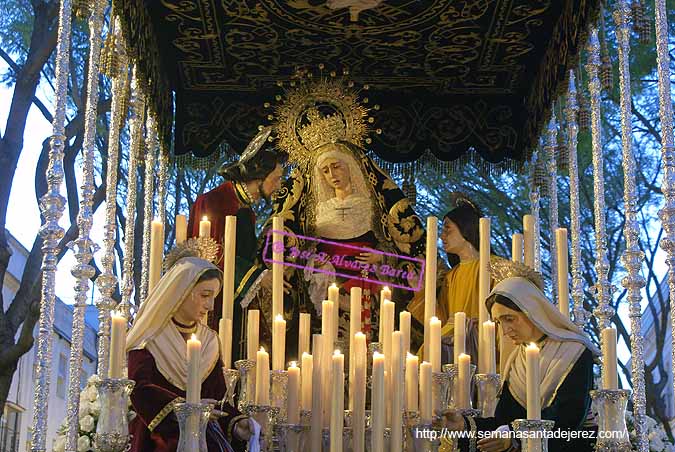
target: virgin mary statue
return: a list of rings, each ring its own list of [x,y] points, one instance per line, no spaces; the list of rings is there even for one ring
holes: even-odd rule
[[[286,103],[277,109],[276,133],[279,147],[288,153],[290,162],[295,168],[274,201],[272,217],[280,216],[284,219],[285,245],[285,276],[290,293],[285,297],[284,310],[292,336],[300,312],[310,312],[317,328],[321,312],[321,302],[326,299],[328,286],[334,282],[339,288],[340,315],[338,337],[345,337],[349,327],[350,289],[359,286],[362,290],[361,330],[370,341],[377,330],[380,292],[385,285],[396,289],[391,300],[402,310],[418,286],[418,262],[412,259],[423,255],[425,240],[422,224],[404,194],[393,181],[366,153],[362,146],[365,140],[367,116],[357,100],[357,95],[349,91],[337,80],[318,80],[304,85],[289,94]],[[251,271],[251,287],[243,297],[242,304],[260,308],[267,324],[271,322],[271,297],[262,294],[269,285],[270,272],[264,273],[265,264],[262,259],[255,270],[264,270],[262,274]]]

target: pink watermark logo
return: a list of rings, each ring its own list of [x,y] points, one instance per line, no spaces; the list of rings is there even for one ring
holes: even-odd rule
[[[425,264],[423,259],[389,253],[365,247],[356,246],[345,243],[299,235],[293,235],[284,231],[268,230],[262,259],[267,263],[281,263],[282,265],[350,279],[356,279],[368,282],[411,291],[418,291],[422,288]],[[277,233],[282,236],[292,236],[304,240],[304,246],[285,246],[280,242],[273,243],[272,234]],[[386,259],[387,263],[368,263],[360,261],[354,257],[360,253],[370,253],[382,256],[382,262]],[[275,260],[274,254],[283,254],[283,260]],[[412,271],[401,267],[408,267],[416,270]],[[396,261],[399,265],[392,265],[392,261]],[[419,277],[416,273],[419,268]]]

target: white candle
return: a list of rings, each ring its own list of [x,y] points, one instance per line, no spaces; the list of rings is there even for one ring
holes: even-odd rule
[[[152,292],[152,289],[156,286],[160,279],[163,259],[164,237],[164,226],[162,222],[156,219],[151,222],[150,260],[149,265],[148,293]]]
[[[354,378],[352,387],[353,391],[353,423],[353,452],[365,452],[365,413],[366,391],[367,356],[366,337],[363,333],[359,332],[354,335],[354,357],[355,361],[354,370]]]
[[[125,359],[126,335],[127,322],[125,317],[120,312],[114,311],[111,314],[111,337],[109,365],[108,373],[109,377],[117,379],[122,377]]]
[[[311,314],[307,313],[300,313],[299,322],[298,354],[301,356],[305,353],[309,353],[310,351],[309,347],[310,341],[311,319]]]
[[[417,356],[408,353],[406,359],[406,369],[405,373],[406,385],[406,411],[418,411],[418,400],[419,360]]]
[[[334,303],[329,300],[322,301],[322,356],[322,378],[324,383],[322,387],[322,402],[324,427],[329,427],[330,416],[331,396],[330,382],[332,381],[332,354],[334,349],[333,320]]]
[[[391,362],[392,340],[392,335],[394,331],[395,309],[395,304],[390,301],[385,301],[381,315],[382,319],[383,341],[382,348],[385,361],[385,372],[390,372]]]
[[[322,382],[323,374],[322,367],[323,339],[322,335],[314,334],[313,337],[312,350],[317,359],[313,360],[312,385],[312,414],[310,422],[311,427],[310,432],[310,450],[315,451],[321,451],[323,425],[322,398]]]
[[[559,310],[566,318],[570,318],[569,303],[569,292],[568,269],[568,238],[567,229],[563,228],[557,228],[555,233],[557,256],[557,277]]]
[[[618,389],[617,356],[616,346],[617,342],[617,332],[615,328],[606,328],[602,330],[601,337],[601,343],[603,364],[602,375],[603,389],[612,390]]]
[[[540,375],[540,367],[539,348],[533,343],[532,343],[526,347],[526,377],[527,399],[527,418],[531,420],[541,420]]]
[[[280,232],[273,232],[273,257],[272,272],[273,270],[272,296],[273,318],[276,318],[278,314],[283,314],[283,268],[284,254],[283,250],[284,240],[282,233],[284,227],[283,218],[279,216],[275,216],[273,219],[273,231],[280,231]],[[280,252],[277,248],[281,248]]]
[[[379,308],[380,318],[380,322],[378,334],[378,341],[381,345],[384,339],[383,335],[382,324],[382,316],[383,308],[385,300],[391,301],[392,294],[390,289],[385,285],[380,292],[380,303]]]
[[[466,409],[470,408],[470,396],[471,374],[470,368],[471,360],[469,355],[463,353],[459,355],[458,374],[458,400],[457,407],[461,409]]]
[[[371,451],[376,452],[384,452],[384,434],[386,413],[385,406],[385,388],[384,373],[385,371],[384,356],[376,351],[373,355],[371,404],[372,406],[372,440]]]
[[[420,382],[419,391],[420,419],[422,424],[431,424],[432,420],[432,371],[431,364],[425,361],[420,366],[420,376],[419,374]]]
[[[330,452],[342,452],[343,447],[344,405],[344,356],[339,350],[335,350],[332,359],[332,397],[330,427]]]
[[[225,369],[231,369],[232,341],[232,319],[225,319],[221,318],[219,321],[219,336],[220,344],[222,355],[223,365]]]
[[[491,374],[496,373],[496,340],[495,323],[489,320],[483,323],[483,333],[485,340],[485,345],[486,361],[485,359],[486,367],[485,372]]]
[[[273,327],[273,349],[272,353],[273,365],[273,370],[284,370],[285,356],[285,346],[286,326],[286,322],[280,314],[275,317]]]
[[[186,402],[194,404],[199,403],[201,399],[201,383],[200,372],[201,350],[201,343],[193,333],[191,338],[187,340],[187,350],[186,352],[188,365],[188,369],[186,389]]]
[[[411,316],[410,312],[406,311],[402,311],[399,315],[399,329],[403,336],[403,351],[405,357],[410,351],[410,342],[411,320]]]
[[[485,373],[485,368],[484,359],[485,356],[483,335],[481,333],[483,322],[489,319],[485,301],[490,292],[491,271],[490,264],[490,256],[491,250],[490,246],[491,226],[491,222],[489,218],[480,218],[479,223],[480,251],[479,249],[479,302],[478,345],[478,354],[479,360],[478,365],[480,373]]]
[[[350,340],[349,351],[349,409],[353,411],[353,395],[354,389],[353,382],[354,378],[355,360],[354,350],[355,350],[354,340],[355,336],[361,329],[361,313],[362,305],[361,301],[362,295],[362,289],[359,287],[352,287],[350,291],[350,332],[349,336]]]
[[[262,346],[257,353],[256,372],[256,386],[255,403],[258,405],[269,406],[270,402],[270,378],[269,355]]]
[[[223,257],[223,299],[222,318],[233,320],[234,300],[234,286],[235,266],[236,244],[236,216],[226,216],[225,223],[225,229],[223,245],[224,250]]]
[[[199,237],[203,237],[210,238],[211,236],[211,223],[205,215],[200,222],[199,225]]]
[[[512,261],[520,263],[523,263],[523,234],[519,233],[514,233],[512,236]]]
[[[301,408],[306,411],[311,411],[312,399],[312,386],[313,364],[313,355],[304,352],[302,355],[301,368]]]
[[[335,305],[339,304],[339,287],[335,284],[337,283],[332,283],[328,288],[328,300],[332,301]]]
[[[436,317],[432,317],[430,320],[430,358],[433,372],[441,372],[441,321]]]
[[[296,362],[291,362],[288,368],[288,381],[287,404],[287,416],[289,424],[299,424],[300,417],[299,414],[299,404],[300,382],[300,368],[298,368]]]
[[[391,376],[392,388],[391,397],[392,401],[391,420],[391,442],[390,450],[399,451],[403,451],[402,423],[404,382],[404,365],[403,336],[400,331],[395,331],[392,335],[392,349]]]
[[[178,214],[175,219],[175,240],[176,244],[180,244],[186,241],[187,237],[187,219],[185,215]]]
[[[466,349],[466,314],[463,312],[456,312],[454,316],[454,335],[453,337],[454,341],[454,345],[453,347],[454,351],[453,362],[458,365],[458,358],[460,354],[465,353]]]
[[[247,359],[254,361],[257,359],[257,353],[259,346],[259,317],[260,313],[259,310],[248,310],[247,317]]]
[[[427,218],[427,223],[425,275],[425,299],[424,334],[424,349],[426,359],[430,359],[429,334],[429,322],[431,318],[435,316],[436,298],[436,279],[437,257],[438,218],[431,216]]]
[[[535,238],[535,219],[533,215],[528,214],[523,217],[523,226],[524,248],[524,264],[530,267],[530,268],[534,268]]]

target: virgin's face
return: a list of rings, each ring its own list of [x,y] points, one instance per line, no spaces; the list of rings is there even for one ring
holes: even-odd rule
[[[333,158],[328,158],[321,163],[319,170],[327,182],[333,189],[344,190],[350,186],[350,174],[349,169],[346,163],[340,160]]]
[[[492,308],[492,318],[501,325],[502,333],[518,344],[523,344],[535,342],[543,336],[543,332],[534,325],[525,314],[511,309],[496,302]]]
[[[211,279],[197,283],[191,292],[186,298],[181,305],[175,316],[178,322],[190,324],[201,320],[209,311],[213,310],[214,304],[214,300],[220,290],[220,281],[217,279]]]
[[[441,238],[445,252],[456,254],[464,245],[465,247],[466,241],[460,232],[456,224],[450,220],[446,218],[443,223],[441,234]]]

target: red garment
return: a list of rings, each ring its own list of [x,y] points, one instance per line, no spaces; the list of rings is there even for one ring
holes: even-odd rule
[[[145,349],[133,350],[128,353],[128,366],[129,378],[135,382],[131,395],[131,400],[136,417],[132,420],[129,427],[131,436],[131,452],[174,452],[177,448],[179,437],[179,426],[174,413],[170,412],[151,432],[148,427],[162,410],[176,399],[185,397],[185,392],[169,383],[159,371],[151,353]],[[222,371],[222,363],[220,359],[214,369],[202,383],[201,397],[218,400],[223,399],[225,392],[225,383]],[[224,405],[222,410],[228,414],[217,421],[225,433],[228,442],[235,451],[245,451],[245,443],[232,439],[232,430],[236,422],[245,417],[230,405]],[[208,451],[220,451],[223,446],[214,442],[213,438],[207,437]]]

